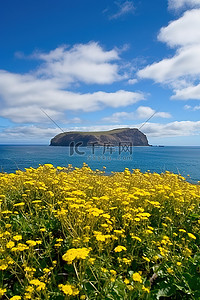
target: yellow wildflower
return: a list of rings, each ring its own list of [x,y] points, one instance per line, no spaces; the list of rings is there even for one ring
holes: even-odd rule
[[[31,247],[33,247],[37,245],[37,243],[36,242],[32,240],[29,240],[25,242]]]
[[[150,262],[150,259],[144,256],[142,256],[142,257],[145,261]]]
[[[0,270],[2,270],[2,271],[7,269],[8,267],[8,265],[6,264],[1,264],[0,266]]]
[[[126,247],[122,246],[118,245],[120,246],[115,247],[114,251],[117,252],[126,251],[127,250]]]
[[[142,290],[145,292],[150,293],[150,292],[149,288],[147,288],[144,286],[143,285]]]
[[[131,233],[131,238],[139,241],[140,242],[143,240],[137,236],[136,236],[132,234]]]
[[[116,275],[118,273],[114,270],[110,270],[110,272],[112,275]]]
[[[173,269],[169,268],[167,268],[167,272],[171,274],[173,273]]]
[[[15,245],[16,244],[12,241],[9,241],[6,245],[7,248],[13,248]]]
[[[22,202],[14,204],[15,207],[22,206],[26,205],[25,204],[24,202]]]
[[[142,279],[141,275],[137,272],[133,274],[132,277],[134,281],[142,283]]]
[[[45,283],[40,281],[41,280],[36,279],[32,279],[30,282],[30,284],[37,286],[36,287],[36,291],[40,291],[44,289],[45,289],[46,286]]]
[[[196,240],[196,236],[191,233],[188,233],[188,236],[193,239]]]
[[[75,296],[79,294],[79,290],[73,285],[69,284],[62,285],[64,284],[60,284],[58,287],[60,288],[65,295],[70,296]]]
[[[13,236],[13,239],[16,241],[22,240],[22,235],[17,235]]]
[[[186,233],[186,230],[182,229],[179,229],[179,233],[180,232]]]
[[[125,277],[124,282],[126,285],[130,283],[130,281],[126,278]]]
[[[4,295],[6,293],[7,289],[6,288],[4,289],[0,288],[0,297]]]
[[[82,248],[74,248],[70,249],[62,256],[63,260],[67,261],[68,264],[72,264],[73,260],[78,259],[84,259],[82,260],[86,259],[89,254],[90,250],[90,249],[84,247]]]
[[[22,299],[21,296],[17,295],[12,297],[11,296],[10,300],[18,300]]]

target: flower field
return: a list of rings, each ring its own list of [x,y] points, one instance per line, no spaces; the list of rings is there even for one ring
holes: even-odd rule
[[[123,299],[173,299],[200,299],[200,242],[199,238],[200,222],[200,185],[194,185],[186,181],[183,177],[167,172],[162,174],[152,173],[142,173],[137,170],[114,173],[110,176],[106,176],[103,171],[92,171],[86,164],[80,169],[53,167],[50,163],[36,169],[30,168],[25,171],[18,171],[14,174],[0,173],[0,298],[16,300],[21,299]]]

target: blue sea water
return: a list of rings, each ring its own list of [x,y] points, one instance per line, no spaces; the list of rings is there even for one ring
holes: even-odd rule
[[[98,169],[102,170],[105,165],[107,175],[112,171],[123,171],[127,166],[130,170],[138,168],[143,172],[148,171],[161,173],[167,170],[181,175],[185,177],[189,174],[190,176],[189,181],[196,183],[200,180],[200,147],[183,147],[179,146],[151,147],[132,147],[132,153],[130,153],[131,149],[122,149],[120,154],[118,148],[106,149],[102,147],[91,149],[93,148],[82,147],[78,149],[82,152],[81,154],[75,153],[70,153],[70,148],[68,147],[32,146],[23,145],[23,146],[0,145],[0,172],[14,172],[19,169],[22,170],[29,167],[37,167],[41,164],[51,163],[55,166],[67,166],[71,164],[75,167],[81,167],[85,161],[93,170]]]

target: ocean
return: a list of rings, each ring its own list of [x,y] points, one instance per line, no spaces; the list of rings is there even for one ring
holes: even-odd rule
[[[31,167],[37,168],[41,164],[51,163],[55,166],[67,166],[71,163],[73,167],[81,167],[85,161],[93,170],[97,169],[102,170],[105,165],[106,169],[106,174],[110,174],[112,172],[122,171],[126,168],[133,169],[139,169],[143,172],[149,171],[161,173],[167,171],[173,172],[181,175],[187,178],[190,182],[197,183],[200,179],[200,147],[169,146],[161,147],[134,147],[132,148],[126,145],[119,149],[119,147],[80,147],[76,149],[73,149],[69,147],[58,147],[31,145],[0,145],[0,171],[9,173]]]

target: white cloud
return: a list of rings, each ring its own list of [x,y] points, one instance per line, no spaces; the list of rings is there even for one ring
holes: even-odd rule
[[[166,27],[161,28],[158,38],[161,41],[167,43],[170,47],[181,46],[186,46],[190,45],[199,44],[200,42],[200,11],[199,9],[195,9],[190,11],[185,12],[185,14],[177,20],[173,21]]]
[[[200,49],[200,44],[198,45],[185,47],[178,50],[177,54],[173,57],[168,59],[164,59],[159,62],[146,67],[138,72],[139,77],[144,78],[150,78],[158,82],[163,83],[167,83],[174,80],[174,79],[178,79],[184,76],[189,76],[193,77],[200,76],[200,55],[199,57]]]
[[[103,118],[104,123],[105,122],[114,123],[120,123],[125,121],[126,120],[148,119],[149,118],[154,114],[155,114],[155,117],[166,118],[170,118],[171,116],[169,113],[165,112],[157,112],[151,108],[149,107],[143,106],[139,106],[135,112],[117,112],[112,114],[111,116]]]
[[[161,29],[158,38],[161,41],[166,43],[171,47],[178,47],[174,56],[170,58],[166,58],[160,61],[147,66],[138,72],[138,76],[141,78],[146,78],[153,79],[155,82],[165,84],[172,88],[175,94],[172,98],[185,100],[190,99],[199,99],[199,89],[200,87],[198,83],[200,79],[200,35],[199,31],[200,25],[200,9],[195,9],[185,13],[181,18],[172,22],[166,27]]]
[[[102,121],[110,123],[121,123],[123,121],[129,119],[127,120],[133,119],[133,113],[123,112],[117,112],[115,113],[114,113],[110,116],[103,118]]]
[[[35,59],[41,60],[43,63],[38,67],[36,72],[33,71],[27,74],[17,74],[2,70],[0,70],[0,103],[1,107],[0,116],[8,118],[14,122],[23,123],[30,123],[44,121],[40,108],[43,108],[50,116],[56,120],[63,120],[66,111],[93,111],[103,109],[108,106],[114,108],[123,107],[137,102],[145,98],[144,94],[140,92],[132,92],[123,90],[119,90],[111,93],[108,92],[98,91],[91,93],[82,93],[69,91],[72,84],[78,84],[82,82],[85,84],[100,84],[104,83],[109,84],[117,80],[121,80],[125,77],[119,74],[120,66],[112,61],[120,61],[119,54],[120,50],[114,49],[106,51],[96,43],[92,42],[84,45],[82,44],[76,45],[70,49],[64,47],[60,47],[46,54],[37,52],[33,55]]]
[[[7,118],[11,120],[16,123],[23,123],[21,122],[27,123],[44,122],[48,121],[47,117],[45,117],[41,110],[38,106],[34,105],[32,106],[28,106],[22,107],[24,106],[14,107],[6,107],[5,109],[1,109],[0,114],[2,117]],[[64,121],[64,114],[60,112],[50,109],[46,109],[46,113],[52,118],[56,120],[60,120],[63,119]]]
[[[191,108],[191,106],[189,105],[185,105],[184,108],[184,110],[190,110]]]
[[[79,44],[75,45],[71,48],[64,47],[60,47],[48,53],[42,53],[36,52],[33,56],[37,59],[41,59],[45,63],[38,69],[38,74],[46,78],[52,78],[61,84],[65,87],[70,84],[78,81],[83,82],[89,84],[109,84],[119,80],[123,79],[123,75],[119,75],[119,65],[113,61],[119,61],[119,50],[113,49],[109,51],[105,51],[97,42],[91,42],[87,44]]]
[[[128,84],[132,85],[138,82],[138,79],[129,79],[128,82]]]
[[[122,1],[124,2],[119,3],[121,2],[116,2],[116,3],[118,7],[118,11],[114,14],[109,17],[109,19],[117,19],[129,13],[133,13],[135,9],[132,1]]]
[[[6,117],[15,122],[37,122],[41,121],[42,115],[40,108],[43,108],[52,118],[59,119],[63,116],[63,111],[94,111],[102,109],[108,106],[115,108],[126,106],[137,102],[145,98],[142,93],[136,93],[123,90],[119,90],[113,93],[108,93],[101,91],[90,93],[81,94],[63,90],[51,80],[37,79],[29,76],[10,73],[3,71],[5,72],[0,72],[0,97],[3,99],[1,107],[0,116]]]
[[[193,107],[189,105],[185,105],[184,108],[186,110],[195,111],[200,110],[200,105],[195,106]]]
[[[200,105],[198,105],[193,108],[194,111],[199,110],[200,110]]]
[[[142,129],[142,130],[147,136],[156,137],[168,137],[179,136],[183,136],[200,135],[200,121],[192,122],[194,121],[179,121],[181,122],[175,121],[177,122],[166,123],[168,124],[151,123],[147,123]]]
[[[170,98],[174,99],[178,99],[185,100],[193,99],[200,100],[200,84],[199,84],[195,86],[193,85],[192,85],[183,89],[179,89],[175,90],[175,95],[174,95]]]
[[[183,8],[191,8],[200,7],[200,0],[168,0],[168,8],[172,10],[179,10]]]
[[[4,143],[23,143],[25,142],[30,143],[37,142],[44,143],[48,143],[51,138],[56,135],[60,133],[60,131],[58,128],[54,128],[38,127],[33,125],[31,126],[19,126],[15,127],[7,128],[2,131],[0,131],[0,139],[4,141]]]

